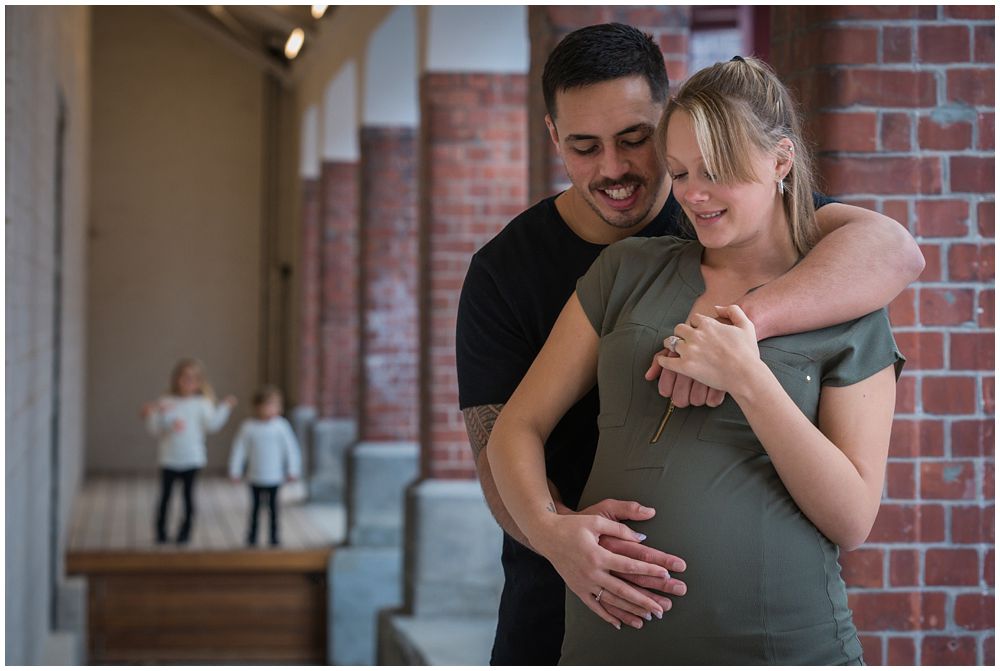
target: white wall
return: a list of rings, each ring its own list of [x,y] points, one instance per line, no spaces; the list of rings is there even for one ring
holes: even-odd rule
[[[301,177],[309,179],[317,179],[320,175],[320,155],[319,128],[319,108],[316,104],[305,110],[300,126],[300,160],[299,173]]]
[[[415,127],[419,121],[418,99],[417,27],[414,7],[404,6],[396,9],[373,34],[366,50],[366,81],[363,87],[364,95],[363,126],[390,126]]]
[[[67,518],[80,481],[83,462],[86,282],[85,273],[88,151],[89,145],[90,9],[83,7],[11,7],[5,9],[6,70],[6,223],[5,514],[6,534],[5,663],[15,665],[74,662],[52,656],[58,640],[49,629],[50,559],[55,556],[60,584]],[[63,264],[57,270],[54,259],[57,118],[59,92],[67,105],[64,165]],[[53,385],[55,271],[62,275],[61,348],[62,379],[57,389]],[[59,408],[58,467],[53,467],[51,421],[54,400]],[[50,542],[53,478],[59,495],[55,546]]]
[[[137,411],[141,402],[165,391],[174,361],[186,355],[205,360],[216,392],[237,394],[241,402],[227,428],[209,439],[209,469],[222,468],[236,424],[249,412],[249,397],[257,381],[259,347],[262,155],[263,139],[263,76],[256,67],[176,18],[166,8],[102,7],[94,8],[92,209],[90,245],[87,472],[155,472],[155,441],[144,433]]]
[[[322,158],[324,162],[355,162],[360,158],[357,102],[358,92],[357,66],[354,60],[348,60],[341,68],[335,77],[331,79],[324,93],[322,119]]]
[[[426,70],[432,72],[470,72],[527,73],[529,68],[529,49],[527,8],[523,6],[433,6],[430,11]]]

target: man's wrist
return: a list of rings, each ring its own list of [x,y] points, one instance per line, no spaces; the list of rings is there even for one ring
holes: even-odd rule
[[[753,323],[756,336],[758,342],[774,335],[768,315],[766,310],[759,309],[757,300],[755,300],[754,292],[743,296],[737,303],[749,320]]]

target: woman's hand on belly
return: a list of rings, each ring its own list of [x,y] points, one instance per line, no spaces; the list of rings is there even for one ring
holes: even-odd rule
[[[647,591],[617,577],[615,573],[650,577],[661,581],[669,579],[669,572],[663,567],[613,553],[601,546],[599,542],[602,536],[637,542],[644,540],[645,536],[635,533],[623,524],[598,515],[568,514],[552,515],[545,533],[532,542],[535,548],[549,560],[572,592],[578,596],[589,609],[618,629],[621,622],[607,611],[605,604],[648,620],[654,615],[661,618],[665,607]]]
[[[656,565],[666,569],[668,573],[666,578],[623,573],[617,576],[641,587],[681,596],[686,593],[686,584],[672,576],[671,572],[682,572],[686,570],[686,563],[682,558],[643,544],[639,541],[619,538],[611,536],[602,536],[599,540],[600,545],[611,552],[632,559]],[[642,505],[636,501],[629,501],[606,498],[577,512],[565,506],[556,506],[561,514],[598,515],[614,522],[639,521],[648,521],[656,515],[655,509]]]

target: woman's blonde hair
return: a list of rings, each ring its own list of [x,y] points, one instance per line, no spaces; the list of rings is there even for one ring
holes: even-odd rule
[[[690,115],[707,170],[719,183],[736,183],[756,180],[751,161],[754,148],[785,160],[791,158],[791,168],[785,178],[782,200],[793,243],[799,255],[804,255],[815,243],[817,236],[813,198],[815,180],[810,152],[804,141],[801,120],[790,94],[768,65],[753,57],[736,57],[732,60],[702,69],[684,83],[666,107],[657,132],[657,146],[661,152],[665,151],[666,129],[672,114],[680,109]],[[790,140],[794,148],[790,156],[787,149],[779,144],[784,137]]]
[[[216,400],[214,391],[207,379],[206,370],[204,365],[200,360],[193,358],[183,358],[176,363],[172,371],[170,379],[170,393],[174,395],[180,395],[179,382],[179,378],[186,369],[194,367],[200,379],[199,393],[213,402]]]

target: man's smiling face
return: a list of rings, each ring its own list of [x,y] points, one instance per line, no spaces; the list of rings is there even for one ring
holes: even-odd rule
[[[655,130],[664,106],[653,100],[647,82],[639,75],[561,91],[556,94],[556,120],[546,117],[552,139],[558,149],[573,187],[600,219],[617,229],[629,229],[646,224],[658,213],[668,191],[665,167],[660,161],[655,145]]]

